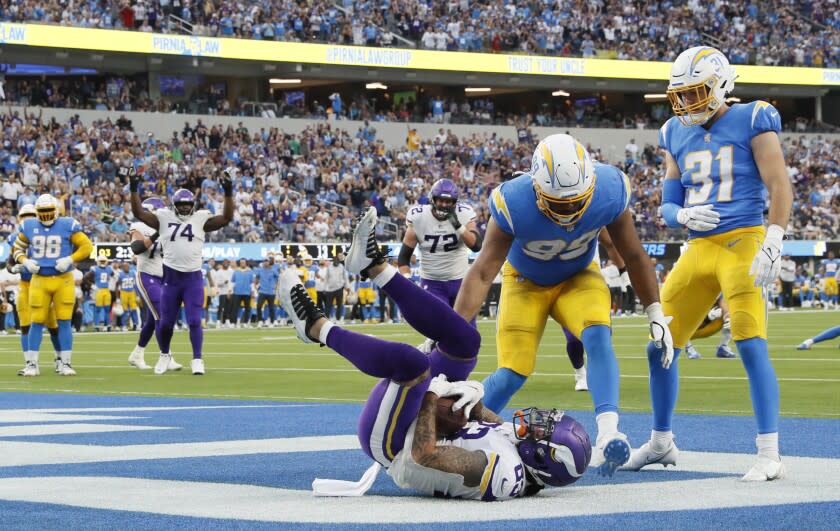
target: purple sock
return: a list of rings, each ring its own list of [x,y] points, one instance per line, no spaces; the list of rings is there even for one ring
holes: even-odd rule
[[[334,326],[327,335],[327,345],[349,361],[361,371],[371,376],[390,379],[397,382],[407,382],[419,376],[430,367],[428,357],[415,348],[407,344],[392,342],[353,332]]]
[[[150,311],[147,315],[147,318],[144,322],[140,332],[138,341],[137,345],[142,348],[146,347],[151,339],[152,335],[154,335],[156,331],[156,321],[150,317]]]
[[[584,365],[584,348],[582,342],[577,338],[567,329],[563,328],[564,333],[566,337],[566,350],[569,358],[574,369],[581,369]]]
[[[189,336],[192,347],[194,359],[200,359],[202,356],[203,332],[200,322],[196,324],[189,324]]]
[[[438,342],[441,349],[452,356],[462,358],[475,358],[478,354],[481,339],[477,329],[473,327],[444,302],[437,297],[427,292],[399,274],[396,274],[382,289],[392,298],[399,308],[406,322],[421,334]]]

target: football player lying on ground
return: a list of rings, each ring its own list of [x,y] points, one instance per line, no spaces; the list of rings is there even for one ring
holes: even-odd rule
[[[576,481],[586,469],[591,455],[591,443],[585,430],[577,421],[555,410],[531,409],[516,413],[512,425],[481,405],[482,383],[464,380],[475,366],[480,345],[480,333],[441,300],[401,276],[395,267],[387,264],[375,240],[376,210],[370,207],[358,221],[346,261],[348,272],[368,276],[395,301],[407,322],[420,333],[436,341],[438,345],[427,355],[407,344],[391,342],[346,330],[327,320],[322,310],[311,300],[294,269],[287,269],[280,278],[280,295],[283,306],[288,309],[300,340],[329,346],[363,372],[382,379],[371,392],[358,423],[358,435],[364,453],[381,465],[401,488],[410,488],[428,495],[492,501],[537,494],[545,485],[562,486]],[[441,397],[460,397],[457,401],[450,399],[439,402]]]

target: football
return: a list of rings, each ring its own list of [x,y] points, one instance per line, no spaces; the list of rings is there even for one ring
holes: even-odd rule
[[[456,432],[465,426],[468,421],[464,413],[463,407],[460,411],[453,413],[451,408],[455,401],[453,398],[439,398],[437,402],[436,423],[436,430],[438,434],[445,435],[450,435]]]

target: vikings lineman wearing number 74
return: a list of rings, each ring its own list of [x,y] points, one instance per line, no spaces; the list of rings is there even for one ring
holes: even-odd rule
[[[187,189],[178,189],[172,196],[172,209],[158,209],[153,212],[144,209],[138,191],[140,180],[132,168],[121,168],[119,172],[129,178],[132,213],[137,219],[159,232],[158,242],[163,245],[163,281],[161,291],[160,326],[160,344],[161,354],[154,371],[159,374],[165,373],[171,362],[170,345],[180,306],[184,304],[193,355],[191,363],[192,375],[204,375],[205,369],[202,353],[203,333],[201,323],[204,301],[204,290],[202,268],[205,233],[221,229],[233,219],[232,180],[226,172],[220,183],[224,191],[224,201],[223,214],[214,216],[207,210],[195,210],[196,197]]]

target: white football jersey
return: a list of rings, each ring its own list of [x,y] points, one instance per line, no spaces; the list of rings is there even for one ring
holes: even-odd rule
[[[136,256],[137,260],[137,272],[144,273],[158,277],[162,277],[163,252],[161,243],[157,241],[144,252]],[[144,223],[140,222],[135,222],[130,225],[130,232],[136,231],[147,238],[152,236],[156,231]]]
[[[463,278],[468,268],[470,251],[448,220],[440,221],[432,213],[432,205],[428,204],[411,208],[408,213],[406,220],[408,225],[413,228],[416,234],[420,253],[420,265],[422,278],[433,280],[451,280]],[[476,219],[476,214],[471,206],[461,203],[456,203],[456,214],[462,226]]]
[[[414,460],[411,454],[414,433],[416,425],[416,420],[407,433],[403,449],[397,454],[387,472],[399,487],[413,489],[428,495],[489,501],[510,499],[523,496],[525,487],[525,473],[524,466],[518,453],[512,423],[499,424],[471,421],[454,436],[437,441],[437,446],[455,446],[470,451],[481,451],[486,455],[488,463],[479,486],[469,487],[464,485],[462,475],[449,473],[419,465]]]
[[[202,269],[203,261],[203,246],[205,239],[205,232],[203,228],[206,222],[212,215],[211,211],[203,209],[196,211],[186,220],[182,220],[170,209],[159,209],[155,213],[159,221],[159,237],[158,242],[162,244],[164,253],[163,264],[173,269],[183,272],[194,272]]]

